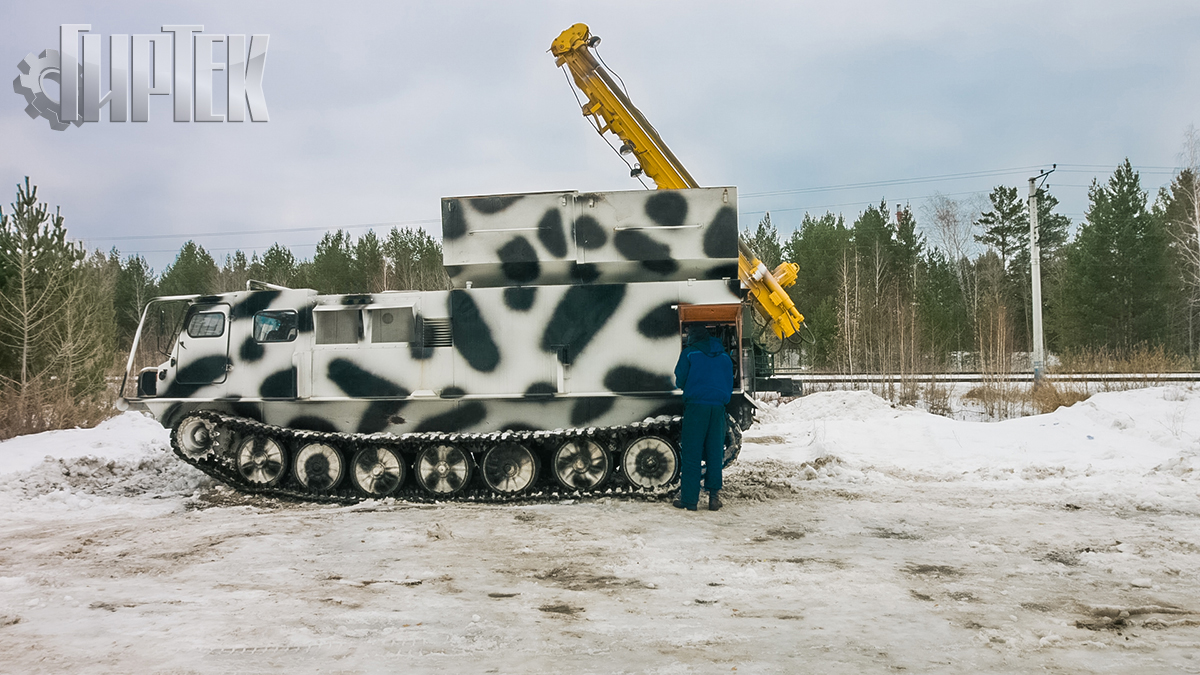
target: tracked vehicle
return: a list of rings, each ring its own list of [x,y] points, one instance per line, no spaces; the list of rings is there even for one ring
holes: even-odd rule
[[[685,189],[589,193],[561,192],[445,198],[441,204],[444,264],[453,289],[330,296],[251,281],[247,290],[217,295],[156,298],[146,307],[127,367],[120,406],[148,411],[172,432],[173,449],[181,458],[238,490],[318,500],[348,500],[378,497],[504,499],[546,495],[670,490],[678,482],[681,392],[674,388],[673,370],[687,326],[702,322],[735,358],[735,391],[730,403],[725,462],[737,458],[743,430],[753,424],[753,366],[746,314],[755,310],[783,338],[804,321],[779,286],[795,279],[794,265],[768,271],[739,240],[735,187],[698,188],[693,183]],[[178,306],[179,327],[162,350],[168,360],[133,372],[141,341],[169,306]],[[587,57],[588,35],[585,27],[572,48]]]

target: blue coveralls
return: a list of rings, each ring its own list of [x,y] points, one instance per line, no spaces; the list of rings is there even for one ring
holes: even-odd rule
[[[689,342],[681,354],[675,370],[676,386],[683,389],[684,409],[682,432],[681,502],[688,507],[698,505],[702,458],[706,465],[705,486],[711,493],[721,489],[726,425],[726,405],[730,400],[733,387],[733,366],[730,358],[718,340],[705,334],[701,336],[689,336]]]

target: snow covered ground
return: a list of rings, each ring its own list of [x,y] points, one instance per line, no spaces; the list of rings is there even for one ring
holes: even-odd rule
[[[1046,672],[1200,673],[1200,392],[1169,387],[1098,395],[1053,414],[992,423],[958,421],[892,406],[867,392],[824,392],[764,409],[727,481],[727,507],[719,512],[680,513],[665,502],[615,499],[503,506],[375,502],[346,507],[286,503],[231,494],[172,457],[165,432],[152,421],[129,412],[95,429],[55,432],[0,442],[0,673],[273,673],[318,672],[681,673]]]

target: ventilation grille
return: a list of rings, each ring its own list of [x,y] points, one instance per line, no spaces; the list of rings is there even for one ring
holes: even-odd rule
[[[423,323],[423,344],[425,348],[448,347],[452,346],[452,337],[451,322],[449,318],[424,318]]]

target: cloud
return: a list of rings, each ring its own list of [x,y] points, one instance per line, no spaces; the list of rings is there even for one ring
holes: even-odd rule
[[[632,97],[702,184],[737,184],[743,195],[758,192],[1053,163],[1116,166],[1126,155],[1139,165],[1173,165],[1183,130],[1200,109],[1199,8],[1191,2],[968,3],[930,0],[922,2],[774,3],[688,2],[595,4],[459,2],[437,3],[211,3],[180,8],[145,2],[100,7],[87,3],[8,5],[0,11],[0,62],[14,66],[26,53],[56,46],[59,23],[90,22],[99,34],[154,32],[165,23],[196,22],[217,33],[271,34],[264,86],[272,120],[265,124],[171,123],[169,101],[155,99],[148,124],[102,122],[58,133],[24,115],[24,100],[12,93],[0,97],[0,131],[8,141],[0,160],[0,192],[29,174],[51,204],[62,204],[70,233],[96,247],[138,251],[174,250],[181,239],[113,240],[122,235],[239,231],[241,235],[196,237],[206,248],[265,248],[278,239],[308,256],[319,232],[253,234],[261,230],[436,219],[441,196],[560,189],[635,189],[625,167],[588,126],[547,49],[554,36],[576,21],[587,21],[603,39],[599,52],[623,79]],[[1021,176],[742,200],[743,213],[775,209],[785,230],[798,223],[804,207],[990,189],[994,182],[1023,183]],[[1063,211],[1082,213],[1089,175],[1061,181]],[[160,270],[173,256],[155,252],[148,257]],[[1152,188],[1167,176],[1144,180]],[[839,208],[853,218],[859,207]]]

